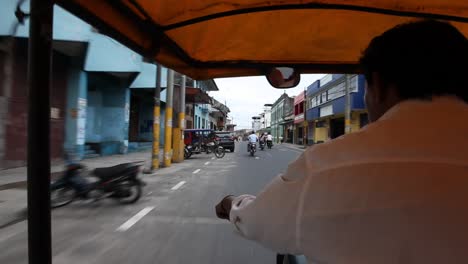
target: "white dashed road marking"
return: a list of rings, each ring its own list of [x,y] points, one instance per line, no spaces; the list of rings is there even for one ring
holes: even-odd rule
[[[210,158],[213,160],[215,160],[215,157]]]
[[[198,170],[193,171],[193,174],[198,174],[196,173],[200,172],[200,169],[196,169]]]
[[[210,164],[209,160],[208,162],[205,162],[204,165],[209,165]]]
[[[180,182],[171,188],[171,190],[176,190],[180,188],[184,183],[185,185],[185,181],[182,181]]]
[[[155,208],[153,207],[146,207],[140,211],[135,215],[128,220],[116,229],[116,231],[123,232],[127,231],[129,229],[136,223],[140,220],[151,211]]]
[[[259,158],[260,157],[256,157],[254,158],[258,160]]]

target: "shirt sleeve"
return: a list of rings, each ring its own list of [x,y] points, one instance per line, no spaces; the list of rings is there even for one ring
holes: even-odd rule
[[[233,200],[230,215],[230,220],[235,226],[238,232],[245,238],[256,241],[265,246],[279,253],[302,254],[299,240],[301,211],[302,207],[301,197],[305,186],[306,174],[305,152],[300,158],[288,166],[286,173],[277,177],[259,193],[256,197],[252,195],[241,195]]]

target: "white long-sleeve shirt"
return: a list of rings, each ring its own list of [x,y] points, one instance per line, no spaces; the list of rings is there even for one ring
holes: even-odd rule
[[[242,236],[260,243],[279,253],[305,254],[309,263],[425,263],[468,263],[468,104],[451,97],[442,97],[429,101],[406,101],[396,105],[377,121],[356,132],[310,148],[288,167],[287,171],[273,180],[258,196],[242,195],[233,201],[230,219]]]
[[[255,143],[259,140],[258,139],[257,135],[253,134],[250,134],[248,137],[248,141],[251,143]]]

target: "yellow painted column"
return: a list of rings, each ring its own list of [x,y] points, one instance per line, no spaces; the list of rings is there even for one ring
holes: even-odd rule
[[[185,113],[179,113],[178,116],[178,127],[173,129],[174,134],[173,135],[173,154],[172,161],[176,163],[178,162],[182,162],[184,159],[184,146],[183,135],[183,131],[185,127]]]
[[[173,126],[172,121],[173,111],[172,107],[168,107],[166,102],[165,131],[164,155],[164,166],[168,168],[171,164],[173,152],[172,147],[172,138]]]
[[[153,133],[153,139],[152,160],[152,168],[153,170],[159,168],[160,163],[159,158],[159,152],[160,140],[159,142],[160,134],[160,106],[155,106],[154,108],[154,112]]]
[[[351,129],[351,119],[345,118],[345,133],[347,134],[352,132]]]
[[[164,166],[168,168],[171,164],[173,152],[172,147],[172,143],[173,121],[173,99],[174,77],[174,71],[168,68],[167,75],[167,89],[166,96],[165,131],[164,155]]]
[[[160,101],[161,79],[161,66],[156,64],[156,85],[154,94],[154,98],[153,121],[153,141],[152,156],[151,171],[159,168],[160,164],[159,156],[160,152]]]

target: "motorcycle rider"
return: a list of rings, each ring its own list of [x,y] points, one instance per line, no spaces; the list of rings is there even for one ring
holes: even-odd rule
[[[259,140],[260,146],[261,147],[266,145],[267,139],[267,132],[266,132],[262,133],[262,134]]]
[[[254,143],[258,142],[258,138],[254,131],[252,131],[250,135],[248,137],[248,143],[249,141],[247,150],[248,152],[250,151],[250,147],[252,143]]]
[[[270,132],[269,131],[266,137],[266,139],[267,145],[271,145],[272,147],[273,143],[273,138]]]

